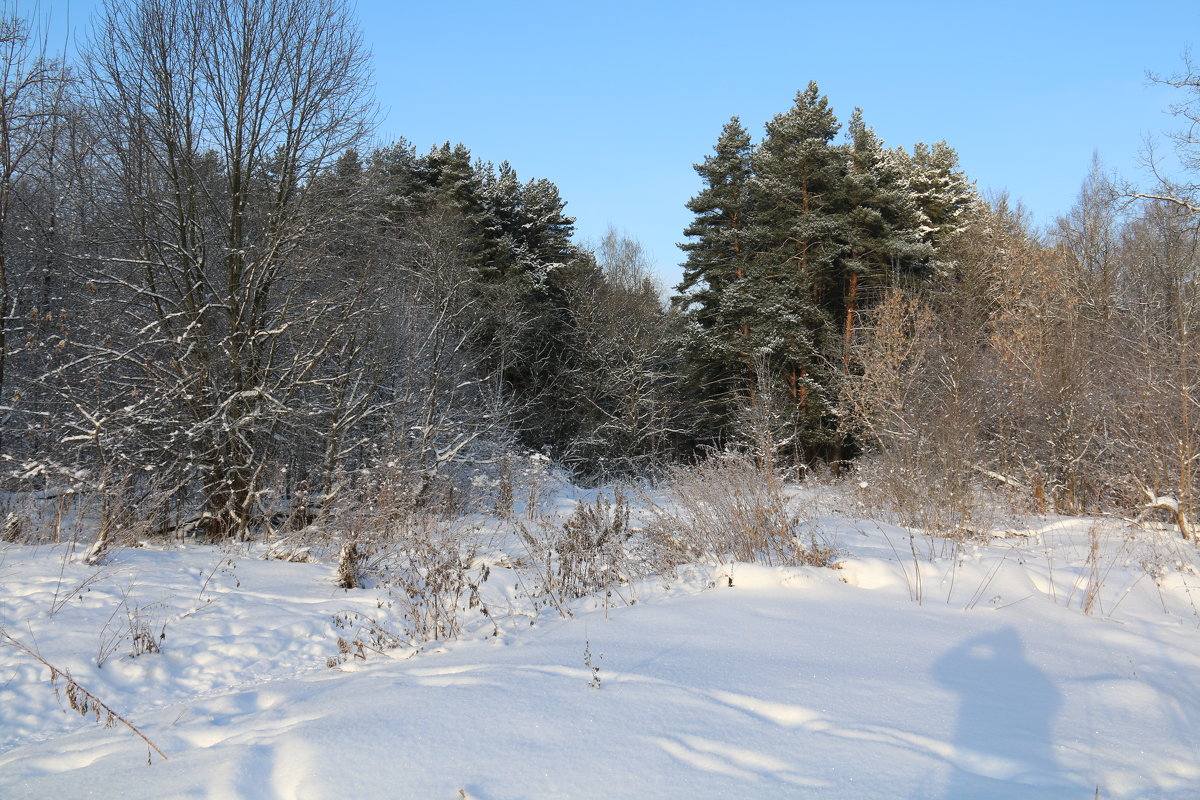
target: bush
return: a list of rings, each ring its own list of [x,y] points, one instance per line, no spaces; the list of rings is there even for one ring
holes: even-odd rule
[[[667,475],[665,500],[652,504],[648,539],[652,560],[661,569],[701,560],[753,562],[768,565],[836,566],[838,553],[789,501],[781,475],[742,454],[720,453],[692,466],[674,468]]]
[[[386,591],[385,605],[400,613],[394,640],[414,644],[460,636],[465,615],[474,608],[487,615],[479,597],[479,585],[489,577],[487,567],[477,568],[478,531],[463,514],[458,499],[447,495],[435,503],[412,492],[412,483],[399,475],[392,480],[379,479],[361,487],[355,496],[326,511],[321,524],[288,538],[285,553],[303,544],[336,559],[335,583],[344,589],[375,588]]]
[[[566,602],[613,589],[633,579],[634,567],[629,552],[629,543],[634,531],[630,526],[630,508],[623,492],[615,490],[611,500],[600,492],[592,503],[579,503],[570,517],[565,520],[551,514],[535,513],[529,521],[514,520],[517,531],[526,547],[527,561],[534,571],[537,585],[532,587],[531,596],[545,598],[562,616],[570,616]]]
[[[873,519],[898,525],[920,533],[944,539],[963,540],[986,535],[998,522],[998,503],[1002,499],[994,496],[967,472],[948,468],[943,463],[932,463],[927,459],[911,459],[894,450],[870,454],[856,465],[850,486],[859,507]]]

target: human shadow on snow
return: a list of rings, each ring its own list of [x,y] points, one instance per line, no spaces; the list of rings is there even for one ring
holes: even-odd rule
[[[1063,779],[1053,752],[1052,720],[1061,704],[1061,696],[1049,678],[1025,658],[1022,642],[1015,628],[1007,627],[966,640],[942,656],[933,666],[933,678],[959,696],[959,709],[948,783],[942,797],[946,800],[1011,800],[1016,790],[1024,800],[1034,800],[1064,797],[1064,790],[1077,794],[1080,788]]]

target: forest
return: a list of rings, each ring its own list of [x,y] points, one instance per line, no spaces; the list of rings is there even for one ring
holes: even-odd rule
[[[76,49],[54,53],[41,21],[0,0],[0,797],[22,797],[757,798],[977,800],[1194,799],[1200,780],[1200,553],[1193,528],[1200,490],[1200,64],[1151,78],[1173,98],[1174,152],[1147,152],[1150,177],[1137,184],[1094,161],[1071,208],[1046,225],[1009,195],[981,189],[950,140],[889,147],[861,108],[835,109],[817,82],[802,84],[760,131],[715,113],[712,150],[671,154],[696,173],[678,236],[679,283],[661,287],[646,247],[617,228],[587,243],[558,184],[515,163],[480,159],[468,143],[384,141],[371,60],[353,4],[342,0],[104,0]],[[562,10],[528,4],[514,29]]]
[[[864,475],[887,502],[954,509],[966,520],[979,491],[1003,491],[1035,510],[1076,513],[1169,506],[1186,535],[1200,465],[1198,223],[1194,186],[1168,181],[1137,189],[1095,165],[1073,207],[1043,231],[1007,196],[982,196],[947,141],[889,149],[856,108],[844,124],[813,82],[755,138],[733,117],[696,167],[703,189],[686,203],[695,219],[682,234],[683,282],[666,291],[654,284],[641,245],[614,230],[597,245],[580,246],[556,184],[473,158],[466,144],[377,143],[370,63],[350,7],[333,0],[119,0],[108,3],[77,58],[56,57],[7,6],[0,33],[0,478],[6,492],[87,498],[99,511],[102,537],[130,528],[240,540],[304,526],[344,504],[383,491],[407,508],[448,508],[535,454],[583,485],[658,480],[673,469],[731,452],[781,477]],[[1175,78],[1184,126],[1200,119],[1200,76],[1190,64]],[[1179,153],[1193,176],[1200,150],[1186,127]],[[10,514],[5,539],[40,535]]]

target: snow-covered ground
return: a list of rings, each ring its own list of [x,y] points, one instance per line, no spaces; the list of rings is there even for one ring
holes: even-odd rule
[[[0,647],[0,797],[9,798],[658,798],[1166,798],[1200,798],[1200,588],[1196,550],[1172,533],[1114,520],[1050,518],[987,543],[957,545],[868,521],[830,517],[815,522],[844,552],[841,569],[692,565],[627,587],[609,597],[574,600],[567,619],[548,604],[532,604],[512,558],[493,547],[479,607],[468,612],[461,639],[388,649],[399,620],[395,596],[381,588],[337,589],[333,565],[264,559],[262,546],[243,549],[191,545],[117,550],[99,567],[86,566],[64,546],[8,546],[0,551],[0,626],[123,715],[170,758],[147,765],[147,746],[123,725],[106,728],[69,710],[62,677],[57,700],[46,667],[14,646]],[[338,638],[364,645],[340,652]]]

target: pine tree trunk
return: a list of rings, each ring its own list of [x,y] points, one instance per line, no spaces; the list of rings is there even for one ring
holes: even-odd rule
[[[859,277],[857,273],[852,273],[850,277],[850,283],[846,311],[844,330],[843,357],[843,368],[844,374],[849,375],[851,347],[853,333],[854,317],[856,309],[858,282]]]

